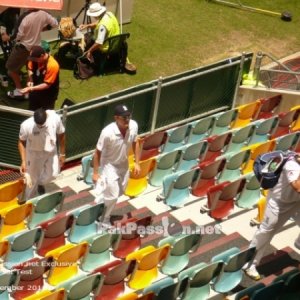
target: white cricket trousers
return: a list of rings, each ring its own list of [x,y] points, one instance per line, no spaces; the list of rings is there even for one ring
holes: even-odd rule
[[[297,202],[287,210],[279,210],[279,212],[274,211],[269,204],[269,201],[268,201],[263,221],[256,232],[251,242],[249,247],[255,246],[257,250],[256,254],[253,261],[253,264],[258,265],[260,262],[264,254],[266,249],[270,243],[274,235],[283,228],[284,224],[292,217],[299,228],[300,226],[300,201]],[[297,239],[300,240],[300,234]]]
[[[58,176],[60,170],[59,161],[58,157],[57,152],[31,151],[27,151],[26,156],[26,164],[27,172],[30,176],[32,181],[32,187],[30,188],[27,187],[25,193],[25,200],[28,200],[32,198],[37,196],[37,189],[38,185],[44,185],[49,183]]]

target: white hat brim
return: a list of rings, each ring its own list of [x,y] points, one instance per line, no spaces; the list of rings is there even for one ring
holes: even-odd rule
[[[99,11],[95,12],[90,12],[88,9],[87,14],[87,15],[93,17],[97,17],[104,13],[105,11],[106,13],[106,7],[102,7]]]

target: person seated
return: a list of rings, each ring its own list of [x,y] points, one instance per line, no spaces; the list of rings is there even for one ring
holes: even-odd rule
[[[100,66],[101,58],[109,49],[109,45],[103,41],[107,40],[106,39],[120,34],[120,28],[118,20],[112,12],[107,11],[106,7],[97,2],[90,5],[87,11],[87,15],[95,19],[95,21],[89,24],[81,24],[79,27],[80,30],[93,30],[93,41],[91,46],[86,48],[86,57],[90,60],[93,58],[96,66]]]

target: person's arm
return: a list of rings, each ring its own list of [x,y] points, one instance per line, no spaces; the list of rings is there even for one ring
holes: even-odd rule
[[[92,55],[93,52],[97,50],[101,50],[103,46],[103,44],[107,34],[107,31],[105,26],[101,25],[99,29],[97,38],[92,46],[86,51],[87,57],[88,58],[90,59]]]
[[[58,135],[59,147],[59,156],[60,166],[63,166],[65,162],[65,133],[63,133]]]
[[[94,29],[96,26],[98,22],[97,21],[92,23],[87,24],[83,24],[79,25],[79,29],[81,30],[88,29]]]
[[[93,160],[93,174],[92,178],[94,183],[96,183],[100,177],[99,170],[100,161],[101,157],[101,151],[97,149],[96,148],[94,153]]]
[[[26,152],[25,145],[26,147],[26,142],[19,139],[18,144],[18,148],[21,159],[20,173],[23,174],[26,172]]]
[[[298,179],[295,180],[291,182],[291,185],[293,189],[295,189],[299,194],[300,192],[300,173]],[[296,156],[296,161],[297,161],[299,165],[300,163],[300,156],[298,156],[297,158]]]
[[[133,171],[135,176],[139,175],[140,171],[140,163],[139,165],[140,159],[140,142],[137,140],[132,143],[132,147],[134,154],[134,161],[135,161],[134,165],[134,169]]]

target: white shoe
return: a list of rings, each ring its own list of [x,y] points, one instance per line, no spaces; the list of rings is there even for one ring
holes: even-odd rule
[[[251,279],[255,280],[259,280],[261,277],[257,270],[255,265],[251,265],[250,267],[244,270],[246,275],[250,277]]]

